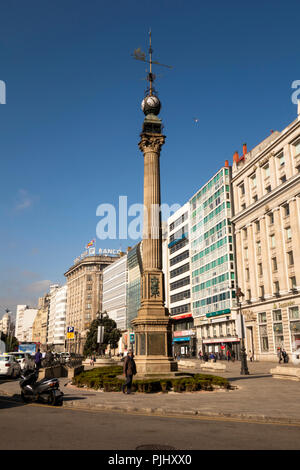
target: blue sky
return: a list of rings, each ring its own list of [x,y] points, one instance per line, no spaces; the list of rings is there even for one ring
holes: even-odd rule
[[[14,311],[17,303],[35,305],[50,283],[64,282],[64,274],[89,241],[96,237],[97,206],[102,203],[118,204],[119,195],[127,195],[129,205],[143,201],[143,158],[137,146],[143,118],[140,106],[145,90],[145,64],[133,60],[130,54],[138,47],[147,50],[148,32],[152,28],[154,59],[173,66],[172,70],[155,70],[160,77],[156,84],[162,104],[161,117],[165,126],[166,142],[161,155],[162,202],[170,204],[186,202],[228,159],[231,164],[234,151],[240,151],[245,141],[250,149],[270,134],[270,130],[280,130],[296,118],[296,107],[291,100],[291,83],[300,78],[299,24],[300,4],[295,1],[220,1],[204,2],[197,0],[123,1],[79,0],[12,0],[1,4],[0,21],[0,79],[6,83],[7,103],[0,106],[0,217],[0,319],[6,306]],[[97,240],[97,248],[123,248],[135,244],[134,240]]]

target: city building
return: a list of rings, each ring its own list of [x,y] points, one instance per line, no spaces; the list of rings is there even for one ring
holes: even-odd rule
[[[131,322],[137,317],[138,311],[141,305],[141,278],[143,269],[142,266],[142,242],[138,242],[133,248],[129,248],[127,252],[127,295],[126,293],[127,301],[127,310],[126,327],[127,331],[122,335],[123,347],[125,351],[134,344],[134,331]]]
[[[6,335],[14,333],[12,331],[13,326],[11,316],[8,312],[6,313],[5,313],[0,321],[0,332],[1,332]]]
[[[16,328],[15,335],[19,342],[33,342],[32,334],[32,330],[34,321],[38,311],[39,310],[35,308],[31,308],[26,305],[18,305],[16,313]]]
[[[66,328],[74,327],[74,339],[66,339],[66,346],[67,350],[77,353],[82,352],[84,346],[86,334],[92,321],[96,318],[96,314],[103,311],[102,299],[103,291],[103,269],[115,261],[117,256],[86,255],[76,259],[73,266],[71,266],[65,274],[67,281],[67,293]]]
[[[251,351],[257,360],[276,360],[278,347],[284,348],[290,355],[300,344],[300,111],[298,107],[298,117],[281,132],[273,132],[263,141],[249,152],[244,144],[242,157],[236,152],[233,157],[232,182],[234,198],[234,215],[232,219],[235,228],[238,284],[244,295],[241,306],[245,323],[247,352]]]
[[[190,256],[192,293],[191,297],[192,311],[197,338],[197,350],[208,353],[213,352],[225,355],[228,350],[233,351],[238,358],[239,354],[239,346],[240,340],[236,331],[235,269],[234,256],[234,243],[231,223],[232,207],[231,180],[231,169],[226,161],[224,166],[190,199]]]
[[[49,298],[50,302],[49,309],[48,325],[47,334],[47,347],[57,352],[63,352],[65,345],[66,321],[67,293],[67,285],[62,286],[58,285],[51,285],[50,288]]]
[[[168,260],[166,274],[167,279],[166,302],[171,317],[173,321],[173,354],[184,356],[192,354],[195,355],[195,334],[191,306],[191,287],[190,264],[190,230],[189,226],[190,220],[190,210],[189,203],[188,202],[168,218]]]
[[[122,256],[113,263],[105,268],[103,271],[103,311],[107,313],[109,317],[116,322],[117,328],[121,330],[123,334],[127,330],[126,326],[127,308],[126,304],[127,300],[127,255],[122,253]],[[122,339],[120,339],[118,352],[124,352]]]
[[[47,335],[48,323],[49,311],[50,301],[49,292],[42,297],[39,298],[38,305],[38,310],[37,314],[33,323],[32,332],[32,338],[33,342],[39,343],[41,351],[45,351],[47,347]]]

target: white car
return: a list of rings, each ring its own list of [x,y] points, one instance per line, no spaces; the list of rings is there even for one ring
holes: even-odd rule
[[[0,376],[2,375],[6,375],[12,377],[10,378],[15,378],[20,376],[21,371],[21,367],[19,363],[13,355],[7,354],[1,354],[0,357]]]
[[[28,368],[33,367],[34,369],[34,361],[30,355],[30,354],[22,352],[10,352],[6,354],[13,355],[15,358],[19,363],[21,367],[21,371],[23,371]]]

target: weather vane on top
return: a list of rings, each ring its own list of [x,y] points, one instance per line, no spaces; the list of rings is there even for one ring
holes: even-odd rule
[[[152,60],[152,55],[153,51],[151,41],[151,29],[149,32],[149,60],[146,59],[146,54],[140,49],[142,48],[137,48],[132,55],[135,59],[150,64],[149,67],[149,71],[147,75],[147,80],[149,83],[149,89],[146,90],[146,94],[149,94],[149,96],[152,96],[153,92],[155,92],[155,90],[153,86],[153,83],[156,77],[156,75],[152,73],[152,66],[153,64],[165,67],[171,69],[172,67],[173,66],[166,65]]]

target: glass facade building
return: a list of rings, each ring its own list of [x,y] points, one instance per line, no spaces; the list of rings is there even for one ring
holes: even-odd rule
[[[191,298],[192,312],[197,332],[197,347],[199,351],[226,353],[227,349],[232,350],[238,355],[238,348],[239,340],[236,334],[235,322],[236,310],[232,315],[232,308],[236,307],[235,294],[235,280],[234,243],[231,223],[232,207],[231,182],[231,168],[224,166],[190,199],[190,242]]]

